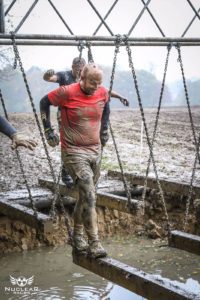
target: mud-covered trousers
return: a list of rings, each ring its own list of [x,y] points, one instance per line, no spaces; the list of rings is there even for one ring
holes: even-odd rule
[[[97,153],[93,154],[85,154],[79,153],[69,154],[62,150],[62,159],[64,164],[72,178],[79,192],[79,198],[76,204],[74,212],[74,235],[82,235],[84,227],[87,234],[89,242],[92,241],[98,240],[98,228],[97,224],[96,201],[96,195],[95,186],[99,178],[100,174],[101,154],[101,150]]]

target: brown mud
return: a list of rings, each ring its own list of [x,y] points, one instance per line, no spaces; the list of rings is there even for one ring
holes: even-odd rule
[[[195,146],[193,132],[187,108],[166,108],[161,110],[156,138],[153,150],[156,166],[159,178],[181,182],[190,184],[195,156]],[[111,122],[118,149],[124,170],[144,176],[149,156],[149,150],[144,128],[139,110],[125,109],[111,112]],[[151,238],[158,238],[166,236],[166,221],[157,194],[154,194],[154,201],[147,199],[147,212],[145,220],[142,215],[135,216],[101,207],[97,207],[99,230],[101,238],[117,234],[135,234],[140,235],[145,234]],[[26,250],[45,245],[60,245],[66,243],[68,239],[63,217],[60,213],[57,217],[57,223],[52,234],[46,234],[39,240],[35,229],[19,221],[9,219],[5,216],[0,216],[0,253]],[[29,184],[32,189],[38,187],[38,177],[51,176],[47,159],[36,123],[32,114],[10,114],[10,121],[18,130],[23,131],[38,141],[38,147],[32,152],[25,149],[20,149],[20,155],[23,161],[24,171]],[[0,192],[23,189],[25,188],[24,182],[15,152],[10,149],[11,141],[0,133]],[[168,196],[167,207],[171,224],[173,228],[181,230],[184,223],[185,209],[185,201],[180,194],[179,198]],[[102,165],[101,183],[107,180],[107,170],[119,170],[115,149],[111,137],[104,150]],[[200,202],[194,195],[188,217],[188,232],[200,234],[199,218],[200,214]],[[156,109],[145,109],[146,122],[150,139],[153,133],[156,113]],[[52,148],[48,147],[54,170],[58,174],[60,167],[60,147]],[[200,107],[192,107],[192,115],[197,139],[200,127]],[[198,162],[195,172],[194,184],[200,187],[200,167]],[[52,113],[52,124],[57,128],[55,113]],[[151,164],[149,175],[154,177],[154,171]],[[71,207],[70,216],[72,222],[73,211]]]

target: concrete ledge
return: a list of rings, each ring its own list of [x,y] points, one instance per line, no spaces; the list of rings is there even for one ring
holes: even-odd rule
[[[153,300],[159,299],[160,300],[184,300],[188,299],[195,300],[200,299],[199,295],[189,292],[174,284],[174,282],[159,276],[149,274],[135,268],[122,263],[116,260],[112,259],[108,257],[99,259],[95,259],[84,255],[77,255],[73,252],[73,262],[78,265],[96,274],[105,278],[110,281],[119,285],[139,295],[148,299]]]
[[[192,253],[200,255],[200,237],[198,236],[183,232],[175,230],[171,232],[171,236],[169,239],[169,246],[177,248],[183,250],[185,250]]]

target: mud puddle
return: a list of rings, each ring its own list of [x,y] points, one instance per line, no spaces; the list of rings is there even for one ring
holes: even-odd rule
[[[54,300],[58,299],[77,300],[107,300],[130,299],[139,300],[145,299],[100,277],[72,263],[71,250],[70,246],[63,246],[55,248],[43,248],[26,252],[20,253],[7,254],[0,258],[1,270],[0,278],[1,300],[14,300],[21,299],[30,300]],[[199,256],[177,249],[167,247],[166,241],[157,240],[155,241],[142,238],[128,238],[116,237],[111,240],[104,240],[103,243],[110,256],[118,260],[147,272],[173,280],[175,284],[188,290],[200,294],[200,260]],[[30,279],[31,284],[26,283],[20,290],[19,285],[13,285],[11,277],[15,279],[25,276],[25,280]],[[16,287],[19,288],[17,292]]]

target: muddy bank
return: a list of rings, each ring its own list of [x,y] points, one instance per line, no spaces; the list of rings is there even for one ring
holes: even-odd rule
[[[173,180],[181,182],[190,183],[194,163],[195,153],[194,139],[189,118],[188,112],[186,108],[169,108],[161,111],[157,135],[154,146],[154,153],[157,170],[160,179],[164,179]],[[130,171],[135,174],[145,175],[149,153],[147,141],[141,120],[140,112],[137,110],[124,110],[120,111],[113,111],[111,115],[111,122],[123,166],[125,171]],[[145,220],[142,215],[135,216],[101,207],[97,207],[98,215],[99,230],[101,238],[116,234],[126,235],[135,233],[139,235],[146,234],[152,238],[166,237],[166,222],[162,207],[158,201],[149,200]],[[59,245],[67,242],[67,236],[63,218],[60,214],[53,233],[44,235],[41,240],[37,238],[36,230],[18,221],[11,221],[6,217],[1,215],[0,220],[0,245],[1,253],[6,252],[26,250],[43,245]],[[20,149],[20,154],[22,158],[24,167],[24,171],[28,180],[30,187],[34,188],[38,186],[38,177],[42,177],[50,174],[49,167],[45,152],[41,141],[39,132],[32,114],[13,114],[9,117],[12,123],[17,129],[25,131],[29,135],[38,140],[38,146],[33,153],[24,149]],[[10,148],[10,140],[0,133],[0,186],[1,192],[11,190],[25,189],[23,180],[15,153]],[[181,194],[179,198],[169,200],[167,207],[172,227],[181,230],[184,222],[185,200],[181,202]],[[102,181],[108,180],[106,175],[108,169],[119,170],[117,159],[111,138],[104,150],[102,165]],[[200,234],[199,221],[199,215],[200,211],[198,199],[193,199],[189,214],[189,232]],[[57,175],[60,168],[60,147],[54,148],[48,147],[54,169]],[[151,137],[153,131],[155,119],[155,110],[149,109],[145,111],[149,134]],[[195,107],[191,109],[196,133],[200,131],[200,108]],[[194,180],[195,185],[200,185],[200,171],[199,164],[197,164]],[[52,122],[57,128],[55,113],[52,116]],[[154,171],[151,166],[149,175],[154,177]]]

